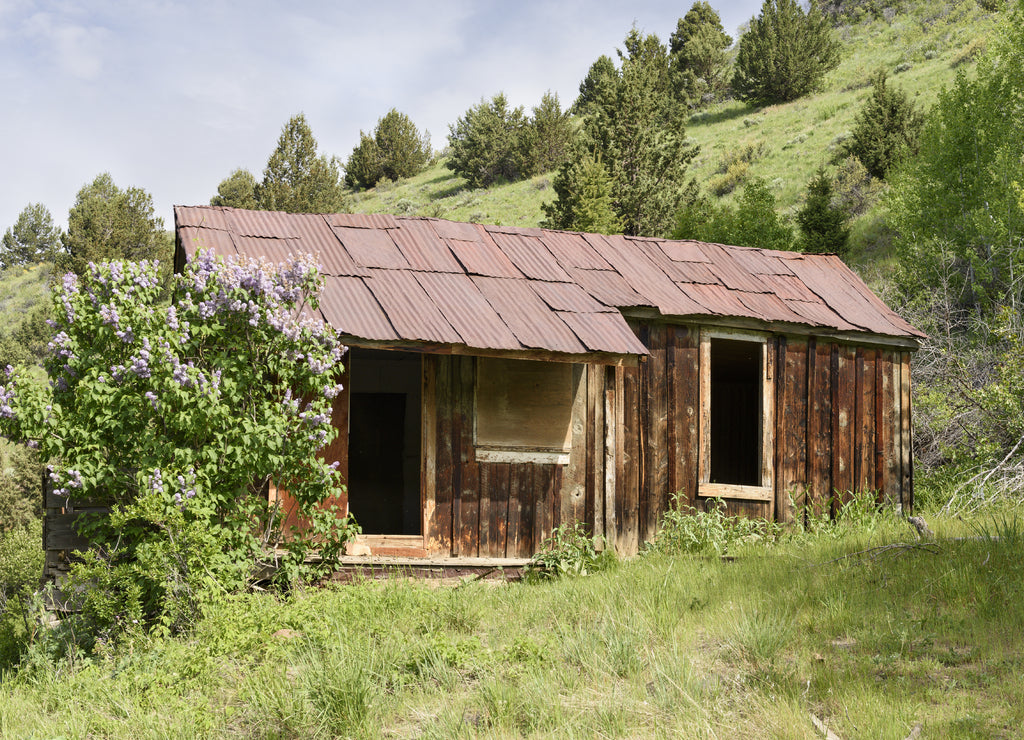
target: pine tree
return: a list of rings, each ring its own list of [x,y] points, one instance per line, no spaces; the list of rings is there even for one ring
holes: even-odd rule
[[[155,216],[152,198],[145,190],[133,187],[122,190],[114,183],[109,173],[102,173],[79,191],[68,216],[68,229],[63,238],[63,245],[66,251],[58,260],[58,268],[83,274],[89,262],[113,260],[146,260],[159,259],[169,266],[172,253],[171,239],[163,228],[163,219]]]
[[[617,234],[623,230],[614,210],[611,195],[611,182],[607,171],[598,157],[591,153],[581,152],[563,164],[553,182],[556,200],[542,207],[547,217],[541,225],[545,228],[578,231],[592,233]]]
[[[578,115],[586,115],[594,105],[603,104],[612,96],[619,81],[619,73],[612,59],[606,55],[601,55],[591,66],[586,76],[579,86],[579,95],[572,107],[572,111]]]
[[[748,32],[740,39],[732,85],[741,99],[757,104],[765,105],[791,101],[819,89],[825,74],[839,65],[839,46],[816,0],[810,0],[809,10],[805,13],[796,0],[765,0],[760,15],[751,20]]]
[[[482,100],[451,125],[448,139],[450,152],[446,167],[465,179],[471,188],[485,188],[501,180],[512,182],[532,174],[530,155],[533,139],[529,120],[525,115],[522,107],[510,108],[504,93],[498,93],[489,101]]]
[[[245,209],[257,209],[257,203],[255,194],[257,182],[253,174],[245,168],[238,168],[219,184],[217,194],[211,198],[210,205],[217,206],[224,206]]]
[[[847,215],[843,208],[834,203],[834,195],[832,182],[823,169],[819,169],[815,177],[809,182],[804,204],[795,216],[800,232],[800,245],[805,253],[835,253],[841,256],[845,254],[850,233],[846,225]]]
[[[888,86],[885,70],[879,70],[874,78],[872,92],[857,116],[851,138],[843,147],[847,154],[857,157],[872,176],[883,179],[892,167],[908,156],[916,155],[920,133],[925,118],[903,90]]]
[[[539,105],[533,108],[531,123],[533,128],[532,145],[530,157],[532,170],[536,172],[546,172],[558,167],[566,160],[574,135],[574,129],[570,113],[561,109],[560,102],[557,94],[549,91],[544,94]]]
[[[49,210],[42,203],[34,203],[26,206],[20,214],[15,224],[6,231],[0,244],[0,266],[7,267],[14,265],[22,265],[54,260],[61,247],[61,230],[55,226]]]
[[[678,23],[675,31],[670,38],[670,52],[677,94],[681,103],[699,104],[704,95],[718,95],[725,86],[728,61],[726,50],[732,45],[732,39],[724,30],[718,13],[705,0],[698,0]]]
[[[329,213],[341,211],[344,204],[344,192],[341,181],[339,164],[336,159],[317,154],[317,143],[304,115],[300,113],[292,117],[283,128],[276,147],[264,169],[262,182],[257,186],[255,193],[259,208],[297,213]]]

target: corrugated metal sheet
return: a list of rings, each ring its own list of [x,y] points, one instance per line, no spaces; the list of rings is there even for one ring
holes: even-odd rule
[[[648,354],[646,349],[619,314],[610,313],[595,313],[577,314],[569,312],[561,312],[560,317],[590,351],[636,354]],[[624,352],[623,347],[629,348]]]
[[[538,281],[532,281],[530,284],[534,292],[553,310],[580,313],[609,312],[615,310],[602,304],[579,286],[572,283],[554,283]]]
[[[208,229],[215,229],[225,231],[231,229],[226,214],[221,208],[207,206],[195,207],[175,206],[174,210],[175,216],[175,221],[178,226],[200,227]]]
[[[838,257],[750,249],[690,241],[673,241],[466,224],[432,219],[350,214],[308,215],[260,212],[206,206],[175,208],[178,235],[187,259],[200,243],[226,256],[237,252],[281,262],[291,254],[316,252],[327,276],[321,307],[324,317],[346,335],[378,340],[461,344],[482,349],[517,351],[536,349],[572,354],[590,351],[627,355],[645,352],[617,309],[656,309],[666,316],[740,317],[765,323],[798,323],[832,330],[913,339],[924,336],[884,305]]]
[[[569,268],[568,271],[578,285],[600,302],[609,307],[615,308],[638,307],[654,307],[654,302],[635,291],[619,273],[612,270],[588,270]]]
[[[385,229],[374,229],[334,226],[332,230],[347,252],[359,267],[395,269],[409,269],[410,265],[390,236],[391,230]]]
[[[396,218],[389,214],[348,214],[338,213],[325,215],[327,222],[330,226],[376,229],[390,229],[396,226]]]
[[[611,266],[588,244],[581,234],[554,231],[544,232],[541,238],[548,249],[562,267],[595,270],[612,270]]]
[[[462,338],[442,314],[440,310],[426,293],[411,271],[383,270],[369,270],[370,276],[366,280],[367,285],[382,307],[401,338],[409,340],[448,343],[462,343]]]
[[[503,278],[476,277],[471,278],[484,297],[524,347],[576,354],[587,352],[586,348],[556,313],[549,309],[526,280]]]
[[[470,241],[450,239],[445,239],[445,243],[461,264],[467,274],[494,277],[524,278],[523,275],[493,241]]]
[[[443,239],[439,238],[428,221],[418,220],[404,220],[388,232],[412,269],[436,272],[464,272],[462,268]]]
[[[511,331],[488,302],[469,276],[456,274],[419,272],[414,274],[426,293],[463,340],[466,346],[489,349],[521,349],[520,344]]]
[[[492,233],[490,235],[496,245],[526,277],[536,280],[543,281],[570,282],[569,276],[558,264],[557,260],[546,248],[541,240],[535,237],[516,234]]]
[[[386,314],[364,283],[363,279],[357,277],[337,276],[326,276],[324,280],[324,288],[320,297],[320,307],[324,320],[340,333],[365,339],[378,340],[397,340],[400,336],[394,329]]]
[[[214,254],[225,257],[238,255],[230,233],[225,231],[216,230],[212,228],[197,228],[190,226],[184,226],[179,228],[178,232],[182,245],[190,259],[194,257],[198,249],[211,250]]]

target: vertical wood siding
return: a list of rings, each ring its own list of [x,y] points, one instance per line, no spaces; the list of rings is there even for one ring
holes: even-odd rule
[[[573,376],[572,441],[568,464],[476,461],[473,439],[475,359],[456,356],[424,356],[423,464],[424,530],[427,552],[474,557],[526,557],[534,553],[557,525],[582,522],[623,554],[633,554],[656,534],[660,520],[677,495],[679,505],[702,506],[698,493],[700,434],[700,327],[634,321],[634,331],[652,354],[636,367],[577,366]],[[810,516],[828,515],[857,492],[873,492],[879,500],[912,507],[909,353],[802,337],[768,336],[768,362],[775,410],[770,454],[774,456],[774,501],[727,500],[728,512],[800,523]]]

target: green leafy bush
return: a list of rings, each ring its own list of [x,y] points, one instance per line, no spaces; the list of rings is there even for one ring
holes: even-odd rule
[[[330,422],[331,399],[337,394],[342,349],[332,329],[305,316],[304,307],[315,307],[322,278],[309,256],[281,265],[245,260],[224,260],[203,252],[174,281],[175,303],[161,306],[156,264],[114,262],[91,266],[80,280],[69,274],[54,292],[56,334],[45,367],[50,382],[9,367],[0,388],[0,431],[11,440],[34,443],[52,466],[50,480],[55,493],[73,504],[94,501],[110,506],[111,516],[84,520],[78,527],[96,546],[72,572],[72,587],[84,594],[83,610],[93,638],[111,638],[141,625],[175,631],[187,629],[208,599],[245,587],[269,544],[285,549],[278,573],[281,579],[314,578],[321,572],[305,563],[311,547],[319,549],[324,569],[331,569],[355,525],[326,504],[341,488],[338,472],[316,455],[336,434]],[[269,502],[265,492],[270,481],[287,490],[307,528],[284,537],[280,525],[287,515]]]
[[[583,576],[608,568],[614,561],[614,553],[609,547],[599,552],[595,549],[594,538],[583,524],[577,523],[571,526],[564,524],[555,528],[550,537],[544,540],[539,551],[532,557],[525,571],[526,579],[532,582],[565,576]]]
[[[705,510],[681,504],[678,495],[672,506],[664,515],[660,528],[653,541],[648,544],[645,551],[676,555],[684,553],[726,555],[731,547],[746,541],[775,541],[782,530],[778,524],[766,520],[727,515],[724,502],[720,499],[708,499]]]

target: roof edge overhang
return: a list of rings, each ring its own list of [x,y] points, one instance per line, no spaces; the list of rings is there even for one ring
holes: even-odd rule
[[[348,346],[360,348],[411,352],[434,355],[489,357],[511,359],[520,359],[553,362],[591,364],[627,367],[637,367],[648,355],[624,355],[606,352],[562,353],[539,349],[490,349],[471,347],[465,345],[409,341],[384,341],[363,339],[358,337],[343,335],[339,338]]]
[[[750,318],[699,314],[682,316],[678,315],[665,315],[653,309],[620,309],[626,319],[655,320],[669,324],[688,325],[697,325],[750,330],[784,335],[820,338],[842,343],[899,349],[914,352],[920,348],[921,343],[917,337],[884,335],[865,331],[844,331],[826,327],[786,322],[768,322]]]

